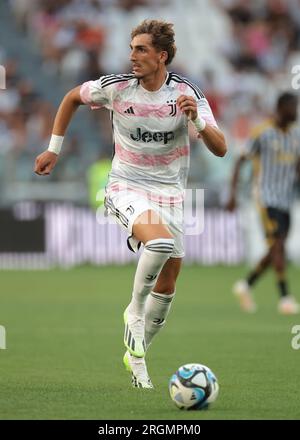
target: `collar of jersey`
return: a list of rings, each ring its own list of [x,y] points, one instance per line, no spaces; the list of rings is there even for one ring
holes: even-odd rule
[[[161,92],[164,87],[165,87],[167,83],[168,85],[169,76],[170,78],[170,74],[167,70],[167,74],[164,82],[159,89],[154,91],[150,91],[146,89],[141,85],[139,80],[138,79],[138,84],[141,88],[143,91],[144,92],[151,94],[153,94]]]

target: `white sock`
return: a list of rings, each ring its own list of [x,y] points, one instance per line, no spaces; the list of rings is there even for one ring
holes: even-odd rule
[[[135,276],[131,302],[129,306],[129,312],[143,318],[145,313],[145,303],[148,295],[156,283],[158,276],[166,262],[173,252],[174,244],[174,239],[160,238],[146,242],[144,249],[138,263]]]
[[[145,308],[145,339],[146,347],[148,348],[153,338],[163,327],[165,323],[166,318],[170,310],[172,301],[175,295],[175,291],[171,294],[164,294],[152,292],[147,298]]]

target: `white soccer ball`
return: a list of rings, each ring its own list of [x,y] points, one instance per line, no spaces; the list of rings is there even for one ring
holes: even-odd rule
[[[219,391],[219,387],[217,379],[214,373],[207,366],[200,364],[187,364],[180,367],[170,379],[169,384],[169,390],[171,398],[177,407],[181,409],[203,409],[207,407],[216,400]]]

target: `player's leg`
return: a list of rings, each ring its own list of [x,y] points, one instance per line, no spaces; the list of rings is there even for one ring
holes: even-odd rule
[[[148,296],[146,302],[145,329],[145,340],[147,350],[155,335],[164,327],[173,300],[175,295],[175,289],[176,281],[180,271],[182,260],[182,258],[173,258],[171,257],[165,264],[159,276],[156,284],[152,292]]]
[[[268,216],[273,225],[273,230],[270,231],[269,239],[273,241],[271,257],[272,257],[271,263],[276,275],[277,285],[280,297],[278,307],[278,311],[283,314],[294,314],[299,312],[299,306],[289,292],[289,288],[286,276],[286,262],[285,245],[289,230],[290,224],[290,213],[271,207],[267,209]]]
[[[299,312],[299,306],[289,292],[288,283],[286,277],[286,258],[285,249],[286,239],[288,235],[290,224],[290,217],[289,213],[276,208],[269,207],[265,209],[265,215],[267,219],[266,230],[267,242],[271,244],[271,264],[276,275],[278,291],[279,291],[280,299],[278,306],[278,311],[283,314],[293,314]]]
[[[170,232],[157,213],[151,209],[141,214],[136,220],[133,225],[132,231],[135,239],[144,243],[144,249],[138,263],[135,276],[131,301],[125,312],[125,329],[124,342],[127,349],[123,360],[126,367],[132,374],[132,384],[134,387],[147,388],[154,388],[148,374],[144,357],[146,349],[145,336],[145,306],[147,298],[156,283],[160,273],[173,251],[174,245],[174,240]]]
[[[153,338],[163,327],[170,309],[172,301],[175,295],[175,284],[180,270],[182,259],[180,258],[170,258],[165,264],[158,278],[155,286],[152,292],[147,297],[145,307],[145,338],[146,348],[148,348]],[[144,358],[138,358],[131,355],[128,350],[125,354],[123,361],[127,370],[132,373],[132,384],[134,387],[149,388],[153,388],[153,385],[149,376]]]
[[[266,271],[272,263],[272,248],[274,240],[273,236],[276,229],[276,224],[269,216],[268,210],[264,207],[259,205],[258,207],[262,225],[263,226],[267,242],[268,250],[261,260],[257,263],[256,267],[243,279],[236,282],[233,287],[233,293],[237,298],[239,302],[240,306],[243,311],[251,313],[256,311],[256,305],[254,301],[251,289]]]
[[[261,258],[255,267],[246,277],[246,281],[249,287],[253,287],[260,278],[270,266],[271,265],[272,257],[272,247],[271,245],[268,249],[267,253]]]
[[[286,277],[286,266],[285,243],[286,241],[284,237],[280,237],[275,240],[272,250],[272,265],[276,275],[277,283],[280,299],[278,305],[278,309],[279,313],[284,314],[294,314],[299,313],[300,309],[294,298],[290,295],[288,283]]]
[[[125,312],[125,319],[128,324],[125,332],[124,343],[131,354],[138,357],[143,357],[146,349],[143,338],[145,313],[145,304],[148,294],[151,292],[164,265],[171,255],[174,247],[174,239],[172,235],[157,213],[152,210],[148,210],[140,215],[134,222],[132,230],[134,237],[139,241],[144,242],[144,248],[139,260],[136,271],[134,281],[131,301]]]
[[[255,268],[243,279],[236,282],[233,287],[233,292],[238,299],[242,310],[250,313],[256,311],[256,305],[253,298],[252,294],[251,289],[265,272],[270,266],[272,261],[272,247],[270,247],[267,252],[264,256],[257,264]]]
[[[272,266],[275,272],[279,291],[281,297],[288,296],[288,285],[286,279],[286,270],[285,247],[285,240],[281,237],[277,237],[274,241],[272,248]]]
[[[130,191],[120,191],[107,194],[105,204],[107,211],[121,224],[126,228],[129,233],[128,244],[132,250],[136,249],[139,242],[144,242],[144,248],[138,263],[135,276],[131,301],[124,314],[125,327],[124,342],[127,349],[123,360],[127,370],[131,371],[134,387],[151,388],[153,387],[149,378],[144,358],[146,346],[145,345],[145,303],[147,296],[153,288],[160,272],[165,263],[172,254],[174,246],[174,242],[173,235],[157,213],[156,207],[153,208],[146,196]]]
[[[182,204],[174,204],[164,208],[160,211],[163,219],[174,237],[174,249],[170,258],[165,264],[159,276],[156,284],[151,294],[147,296],[146,307],[145,339],[147,349],[153,338],[164,326],[168,314],[175,296],[175,289],[176,281],[180,271],[183,257],[184,257],[184,236],[183,232],[184,214]]]

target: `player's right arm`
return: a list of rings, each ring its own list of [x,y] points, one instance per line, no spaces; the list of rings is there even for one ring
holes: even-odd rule
[[[78,86],[68,92],[63,99],[58,109],[54,122],[52,133],[52,135],[62,137],[64,136],[68,126],[74,114],[79,106],[84,103],[81,98],[80,93],[81,86]],[[34,172],[39,175],[49,175],[53,169],[56,163],[59,155],[52,151],[46,150],[38,156],[35,161],[35,165]]]
[[[246,151],[236,161],[234,166],[231,181],[230,186],[229,198],[225,208],[229,211],[233,211],[236,209],[237,191],[238,183],[241,169],[246,160],[252,159],[255,155],[259,154],[261,148],[260,137],[256,136],[251,138],[248,145]]]
[[[228,201],[226,205],[226,209],[229,211],[234,211],[236,208],[236,199],[237,189],[239,178],[241,168],[246,159],[246,155],[241,155],[237,160],[234,166],[230,186],[230,190],[229,197]]]

